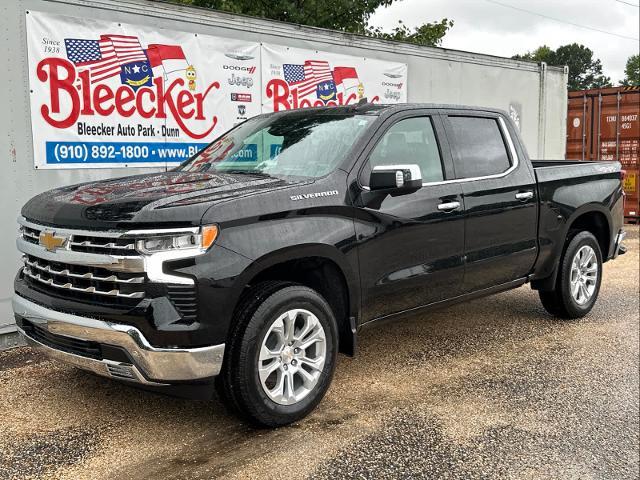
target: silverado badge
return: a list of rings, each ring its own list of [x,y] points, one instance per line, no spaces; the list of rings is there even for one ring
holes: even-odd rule
[[[290,196],[290,200],[294,201],[322,197],[338,195],[340,193],[336,190],[332,190],[330,191],[326,191],[314,193],[307,193],[296,195]]]

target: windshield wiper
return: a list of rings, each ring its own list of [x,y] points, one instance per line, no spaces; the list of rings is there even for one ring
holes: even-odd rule
[[[249,175],[266,178],[276,178],[271,175],[263,172],[259,172],[242,170],[222,170],[218,172],[221,173],[237,174],[244,175]]]

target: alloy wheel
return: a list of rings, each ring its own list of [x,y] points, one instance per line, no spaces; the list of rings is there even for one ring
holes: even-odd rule
[[[573,259],[571,269],[570,282],[571,294],[573,298],[578,305],[584,305],[591,299],[596,289],[599,268],[597,256],[593,248],[588,245],[584,245],[578,250]]]
[[[258,371],[262,387],[267,396],[276,403],[282,405],[292,405],[302,400],[314,389],[319,380],[323,370],[326,358],[327,341],[324,328],[316,315],[305,309],[293,309],[284,313],[274,320],[267,332],[261,345],[258,363]]]

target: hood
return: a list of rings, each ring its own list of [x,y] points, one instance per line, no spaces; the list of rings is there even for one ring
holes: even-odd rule
[[[137,228],[153,224],[154,228],[192,225],[197,226],[206,210],[216,203],[231,199],[287,187],[295,184],[281,179],[248,174],[171,172],[167,172],[133,176],[80,184],[48,191],[31,199],[22,209],[22,215],[35,222],[53,225],[80,228]]]

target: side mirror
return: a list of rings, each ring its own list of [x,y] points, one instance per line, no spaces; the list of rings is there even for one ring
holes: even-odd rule
[[[371,191],[386,190],[390,190],[390,194],[400,194],[409,193],[417,190],[422,187],[422,180],[420,166],[415,165],[389,165],[377,166],[372,169],[370,176],[369,186]]]

